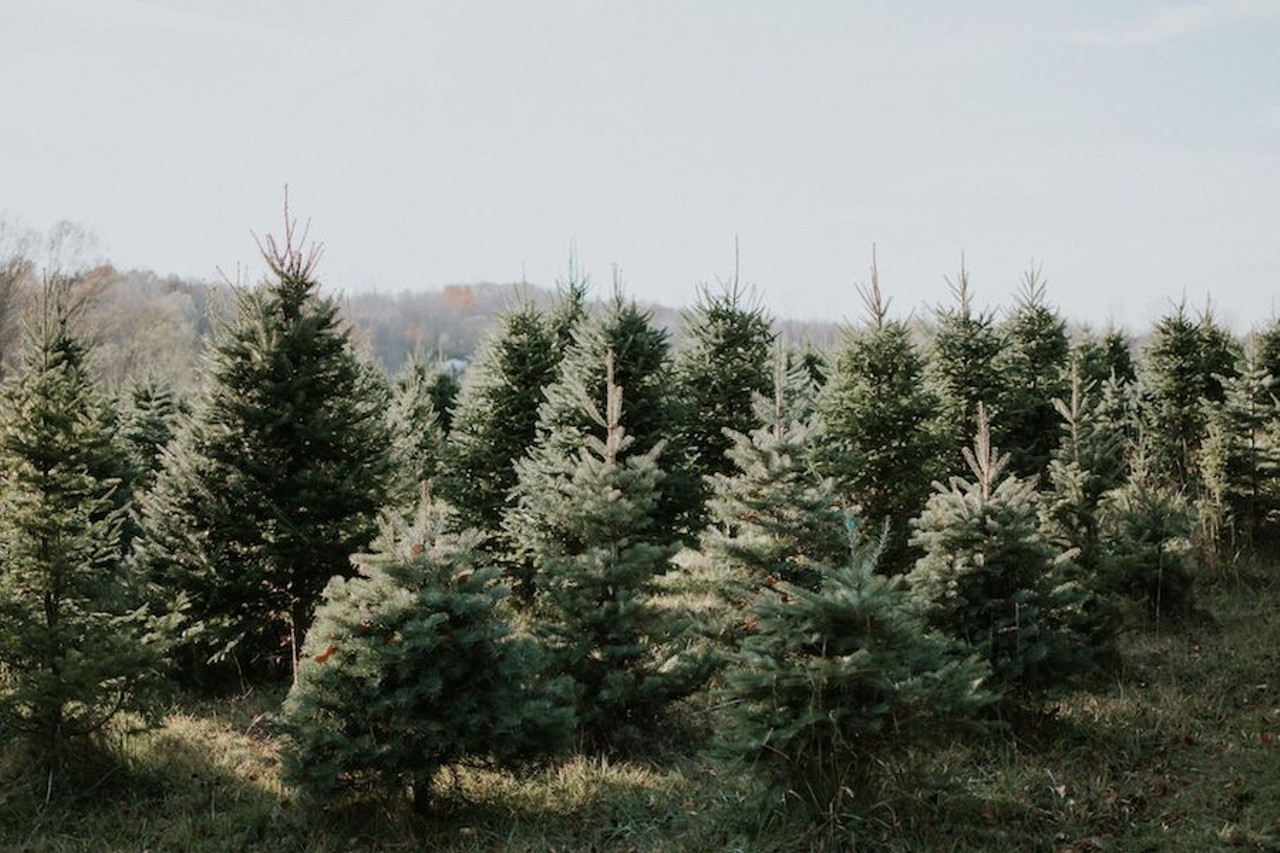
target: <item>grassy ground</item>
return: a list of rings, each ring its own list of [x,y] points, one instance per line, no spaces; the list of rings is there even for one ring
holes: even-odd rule
[[[1065,701],[1045,720],[925,756],[888,783],[874,808],[857,823],[846,820],[821,832],[808,829],[793,812],[763,808],[749,783],[711,759],[669,748],[643,762],[579,758],[523,777],[461,769],[440,781],[446,793],[436,815],[415,819],[399,806],[321,807],[297,803],[278,780],[277,744],[264,721],[281,697],[258,693],[218,702],[184,701],[154,732],[121,739],[115,757],[92,761],[80,777],[54,778],[53,795],[46,805],[47,778],[35,778],[16,756],[0,757],[0,849],[28,851],[135,850],[163,851],[534,850],[791,850],[822,846],[857,835],[859,849],[1057,851],[1280,850],[1280,585],[1259,576],[1228,580],[1201,595],[1208,617],[1186,627],[1126,636],[1123,669]]]

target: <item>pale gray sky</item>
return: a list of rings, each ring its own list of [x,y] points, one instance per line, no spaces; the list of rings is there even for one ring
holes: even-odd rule
[[[209,278],[240,263],[259,270],[250,232],[278,229],[283,185],[326,249],[322,278],[344,290],[436,288],[448,282],[528,280],[548,284],[565,273],[571,243],[601,289],[617,263],[631,294],[671,305],[691,302],[697,285],[732,275],[735,234],[741,242],[742,275],[782,317],[856,318],[874,243],[884,287],[902,313],[945,300],[962,251],[980,299],[1006,304],[1031,261],[1042,264],[1051,297],[1073,319],[1142,328],[1183,294],[1197,306],[1211,293],[1220,313],[1242,328],[1272,315],[1280,288],[1280,3],[1275,0],[908,2],[698,0],[634,2],[397,2],[380,0],[0,0],[0,214],[37,229],[68,218],[91,228],[115,264]]]

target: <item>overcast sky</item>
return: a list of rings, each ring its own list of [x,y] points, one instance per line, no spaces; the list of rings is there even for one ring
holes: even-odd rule
[[[744,0],[613,2],[394,2],[386,0],[0,0],[0,215],[41,230],[64,218],[85,224],[114,264],[209,278],[241,266],[260,271],[251,234],[279,230],[283,186],[326,249],[321,278],[342,291],[436,288],[452,282],[527,280],[548,285],[566,273],[571,245],[600,290],[617,265],[629,292],[641,299],[687,305],[700,285],[730,278],[739,239],[742,279],[781,317],[859,318],[855,284],[866,281],[874,243],[882,282],[899,315],[946,301],[963,252],[979,300],[1007,304],[1031,263],[1042,265],[1051,298],[1072,319],[1141,329],[1179,298],[1199,307],[1210,293],[1220,313],[1241,329],[1271,316],[1280,300],[1280,3],[1269,0],[1005,2],[748,2]]]

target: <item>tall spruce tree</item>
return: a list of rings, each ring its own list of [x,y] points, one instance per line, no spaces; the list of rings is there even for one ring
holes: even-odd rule
[[[957,281],[950,285],[955,301],[955,306],[937,309],[926,374],[941,403],[947,444],[951,445],[949,466],[954,474],[963,470],[962,447],[968,442],[971,425],[976,422],[977,406],[982,403],[989,412],[996,412],[1007,391],[1010,380],[997,366],[1005,345],[1005,339],[992,314],[974,309],[967,271],[962,265]]]
[[[624,428],[623,389],[616,383],[612,354],[606,352],[604,370],[605,406],[597,406],[594,384],[558,382],[560,406],[576,398],[580,415],[600,430],[578,432],[576,446],[565,431],[536,457],[518,462],[517,504],[507,519],[512,540],[525,544],[532,560],[536,595],[534,629],[547,646],[552,672],[572,679],[580,740],[590,749],[606,749],[634,745],[639,734],[653,731],[668,704],[696,687],[702,670],[701,661],[680,656],[680,621],[654,603],[655,582],[668,571],[677,546],[659,521],[662,473],[657,461],[664,445],[660,441],[643,451]]]
[[[1253,343],[1257,367],[1264,373],[1270,375],[1275,382],[1280,382],[1280,317],[1273,317],[1271,321],[1262,328],[1255,331],[1253,335]]]
[[[530,302],[523,302],[501,317],[497,331],[486,343],[467,374],[445,449],[438,492],[456,509],[460,523],[493,534],[500,530],[502,517],[509,504],[509,494],[516,482],[515,464],[535,442],[539,408],[546,388],[557,376],[570,321],[560,326]],[[566,306],[581,305],[581,293],[564,300]]]
[[[287,219],[283,246],[269,238],[262,250],[272,278],[262,287],[240,294],[237,316],[216,342],[205,391],[182,428],[153,491],[142,501],[145,535],[137,548],[141,562],[161,584],[190,595],[188,663],[198,668],[209,658],[233,659],[242,672],[289,671],[321,593],[331,576],[351,574],[349,555],[367,546],[376,529],[376,513],[388,497],[390,438],[383,414],[387,392],[356,357],[334,302],[318,295],[315,269],[320,250],[299,245],[294,221]]]
[[[165,623],[148,616],[146,585],[125,564],[122,537],[125,509],[116,503],[121,480],[114,473],[124,452],[115,439],[112,412],[89,378],[86,349],[73,332],[67,280],[47,279],[23,350],[20,376],[5,387],[0,398],[0,524],[0,743],[15,735],[26,739],[50,774],[70,758],[69,742],[98,733],[120,712],[151,712],[166,653]]]
[[[682,402],[674,386],[668,332],[654,324],[652,315],[624,297],[617,284],[612,298],[597,315],[583,320],[561,364],[558,378],[545,389],[545,398],[538,412],[538,439],[531,451],[531,472],[546,460],[555,469],[560,458],[577,453],[586,435],[604,441],[607,430],[583,403],[583,392],[601,413],[607,408],[605,361],[612,352],[616,383],[626,390],[628,403],[622,424],[634,443],[633,453],[643,454],[662,443],[664,473],[658,493],[657,524],[674,539],[690,533],[700,508],[700,494],[678,426],[685,421]]]
[[[731,443],[727,430],[747,435],[760,424],[753,406],[754,396],[770,392],[769,359],[774,336],[770,322],[761,307],[751,305],[735,279],[733,283],[716,294],[705,288],[700,291],[698,305],[684,318],[688,342],[677,355],[675,369],[676,394],[684,401],[682,432],[684,446],[688,449],[695,484],[703,488],[700,503],[705,499],[705,476],[728,473],[734,466],[726,455]]]
[[[416,358],[407,363],[393,383],[391,404],[387,412],[387,419],[392,438],[393,472],[392,496],[397,505],[407,507],[417,504],[421,493],[427,489],[439,472],[445,434],[439,411],[436,407],[434,390],[436,377],[444,374]]]
[[[1054,404],[1062,420],[1063,435],[1050,461],[1047,472],[1048,485],[1041,507],[1041,529],[1048,541],[1062,551],[1076,550],[1076,562],[1089,571],[1096,569],[1099,556],[1099,507],[1105,495],[1122,484],[1125,473],[1125,446],[1123,434],[1100,422],[1095,407],[1090,404],[1088,391],[1092,388],[1085,384],[1077,364],[1072,371],[1071,395],[1068,400],[1056,399]]]
[[[1273,442],[1278,419],[1273,378],[1258,361],[1255,342],[1251,341],[1234,376],[1222,377],[1223,402],[1219,405],[1209,404],[1205,444],[1202,448],[1201,475],[1212,500],[1220,505],[1229,530],[1231,551],[1250,552],[1258,542],[1267,521],[1277,509],[1275,489],[1280,460]]]
[[[150,380],[134,384],[122,413],[119,434],[120,440],[127,450],[134,472],[134,489],[144,491],[152,486],[163,465],[163,453],[175,437],[179,415],[183,409],[182,402],[167,383]]]
[[[1010,455],[1010,470],[1020,477],[1038,477],[1043,473],[1058,441],[1058,415],[1052,401],[1068,395],[1070,345],[1062,318],[1046,299],[1046,283],[1037,268],[1026,273],[1014,308],[1001,327],[1007,341],[996,369],[1010,380],[997,414],[995,441]]]
[[[1110,328],[1100,338],[1090,334],[1084,335],[1073,347],[1073,360],[1086,386],[1099,387],[1112,376],[1122,384],[1130,384],[1136,381],[1136,364],[1133,358],[1130,341],[1127,335],[1119,329]]]
[[[889,530],[879,567],[890,574],[907,570],[916,557],[908,541],[910,520],[918,514],[927,499],[933,479],[942,471],[944,441],[936,421],[940,402],[923,381],[924,365],[905,322],[888,319],[888,302],[882,295],[874,262],[869,286],[861,290],[869,320],[866,329],[849,333],[819,405],[830,452],[825,471],[834,478],[866,530],[878,531],[887,520]]]
[[[813,407],[814,387],[803,364],[795,359],[788,369],[786,354],[779,351],[775,358],[773,395],[755,399],[757,415],[764,424],[750,433],[730,432],[733,443],[727,453],[737,470],[728,474],[710,475],[709,525],[700,539],[700,552],[708,574],[715,578],[714,588],[733,612],[754,598],[765,586],[780,581],[815,589],[819,579],[816,566],[841,565],[850,553],[850,519],[832,480],[819,475],[817,460],[822,439]]]
[[[1060,552],[1043,539],[1038,526],[1038,497],[1032,481],[1004,474],[1010,456],[1000,455],[992,444],[984,407],[980,407],[977,435],[972,449],[965,449],[973,480],[952,477],[948,488],[940,485],[915,523],[915,544],[925,552],[906,579],[923,606],[930,625],[963,642],[992,664],[992,688],[1016,705],[1033,704],[1048,691],[1062,687],[1089,665],[1094,636],[1080,631],[1085,595],[1074,583]]]
[[[1159,628],[1161,621],[1186,615],[1193,608],[1196,567],[1191,555],[1194,513],[1189,496],[1156,477],[1146,447],[1140,446],[1131,461],[1129,476],[1121,486],[1108,494],[1101,506],[1101,555],[1100,576],[1104,590],[1140,603],[1146,616]]]

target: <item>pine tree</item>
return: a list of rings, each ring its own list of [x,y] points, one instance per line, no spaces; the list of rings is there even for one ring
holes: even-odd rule
[[[135,474],[133,487],[137,492],[151,488],[163,465],[163,454],[175,437],[179,417],[183,412],[183,405],[168,383],[148,380],[135,384],[131,390],[128,402],[122,413],[119,435],[120,440],[126,449]]]
[[[0,398],[0,531],[0,740],[16,735],[26,739],[50,774],[71,757],[69,743],[99,733],[121,712],[153,712],[156,689],[162,682],[166,622],[148,617],[146,585],[125,565],[122,537],[125,510],[117,504],[118,477],[111,476],[124,452],[115,441],[112,411],[89,379],[87,349],[72,333],[67,280],[47,280],[24,351],[20,377],[6,385]]]
[[[1211,404],[1222,404],[1226,398],[1225,386],[1228,381],[1239,376],[1239,367],[1243,354],[1241,347],[1230,331],[1218,323],[1209,302],[1202,313],[1197,326],[1199,345],[1199,368],[1205,383],[1204,396]]]
[[[656,461],[664,446],[660,441],[643,451],[623,426],[622,388],[616,383],[612,355],[606,353],[604,382],[605,406],[597,406],[593,385],[557,383],[559,405],[576,396],[581,415],[599,427],[599,434],[583,430],[575,447],[563,432],[536,457],[518,462],[517,504],[507,520],[510,538],[529,549],[536,593],[534,629],[548,648],[552,672],[567,676],[573,682],[579,737],[587,748],[606,749],[633,745],[640,733],[653,731],[668,704],[698,686],[703,662],[678,654],[680,622],[670,610],[657,608],[653,600],[656,581],[669,570],[676,545],[659,521],[662,472]]]
[[[461,524],[488,532],[498,531],[509,501],[507,496],[516,483],[515,464],[535,442],[539,408],[545,388],[557,377],[561,358],[560,341],[554,326],[540,310],[526,301],[500,318],[498,329],[487,342],[468,371],[445,449],[438,491],[456,510]]]
[[[1038,496],[1031,481],[1003,474],[1010,460],[993,448],[984,408],[980,406],[977,438],[965,455],[975,479],[952,478],[949,487],[939,486],[915,524],[914,543],[925,552],[908,576],[908,583],[925,608],[929,624],[970,647],[993,665],[992,688],[1016,704],[1032,703],[1046,692],[1065,685],[1087,665],[1092,638],[1076,633],[1086,597],[1071,581],[1069,568],[1055,549],[1044,540],[1038,528]]]
[[[449,534],[444,512],[425,502],[411,527],[388,526],[375,553],[358,558],[359,574],[349,579],[335,577],[326,588],[307,638],[297,677],[283,708],[285,778],[312,798],[329,803],[339,793],[397,796],[409,787],[420,810],[429,805],[437,771],[447,765],[468,762],[510,766],[565,747],[573,726],[570,714],[548,686],[537,680],[540,655],[532,638],[516,635],[500,615],[500,603],[508,590],[496,584],[497,568],[477,566],[478,533]]]
[[[454,370],[438,364],[425,384],[441,433],[446,436],[452,428],[453,415],[461,389],[461,382]]]
[[[975,311],[967,273],[962,264],[957,283],[949,285],[956,302],[954,307],[937,310],[926,375],[941,403],[947,443],[953,448],[950,466],[956,474],[964,467],[960,449],[967,443],[970,426],[975,422],[978,404],[983,404],[990,413],[996,410],[1006,394],[1011,378],[1005,376],[997,366],[1005,345],[1005,339],[990,313]]]
[[[1275,382],[1280,382],[1280,317],[1273,317],[1270,323],[1254,333],[1254,350],[1257,367],[1264,373],[1270,375]]]
[[[853,512],[875,531],[887,520],[889,532],[880,564],[881,570],[894,574],[907,570],[915,556],[908,542],[910,521],[924,506],[933,478],[940,473],[945,442],[935,421],[940,402],[922,381],[923,364],[905,323],[887,319],[888,303],[882,296],[874,263],[870,286],[862,291],[869,322],[863,333],[849,335],[819,405],[831,454],[826,470],[847,497]]]
[[[1084,336],[1074,347],[1073,360],[1086,386],[1101,387],[1104,382],[1113,377],[1121,384],[1127,385],[1136,381],[1136,365],[1133,359],[1129,338],[1123,331],[1111,328],[1100,338],[1089,335]]]
[[[728,456],[738,470],[729,474],[714,474],[708,479],[711,495],[708,505],[710,524],[700,539],[700,550],[718,593],[734,611],[753,599],[763,587],[778,581],[815,589],[818,581],[817,566],[841,565],[849,553],[852,520],[846,513],[833,481],[819,475],[817,462],[821,438],[813,407],[814,390],[803,364],[796,360],[788,370],[786,353],[779,352],[775,359],[773,396],[755,400],[757,416],[764,424],[750,433],[732,432]]]
[[[1052,400],[1067,397],[1070,347],[1062,317],[1046,302],[1046,284],[1037,269],[1026,273],[1016,306],[1001,328],[1008,342],[997,364],[997,372],[1008,378],[1007,389],[998,411],[996,442],[1010,454],[1010,471],[1021,477],[1038,477],[1044,472],[1058,439],[1058,416]]]
[[[1041,528],[1047,540],[1061,551],[1076,551],[1076,563],[1088,570],[1096,569],[1098,560],[1099,534],[1099,506],[1105,494],[1121,485],[1125,476],[1124,461],[1125,446],[1123,434],[1099,424],[1095,411],[1089,404],[1088,390],[1077,365],[1072,372],[1071,396],[1069,400],[1055,399],[1054,404],[1062,420],[1063,435],[1047,469],[1048,487],[1041,508]]]
[[[725,673],[726,716],[718,735],[719,748],[807,809],[811,816],[837,822],[874,800],[878,778],[911,751],[935,742],[995,698],[980,687],[990,668],[977,657],[962,658],[948,639],[927,631],[918,609],[903,589],[902,578],[875,576],[875,548],[863,546],[846,563],[816,567],[821,583],[815,590],[779,582],[751,607],[753,630],[743,640]]]
[[[1273,379],[1258,362],[1255,344],[1247,348],[1235,375],[1222,378],[1223,402],[1217,406],[1209,405],[1206,436],[1201,455],[1200,475],[1205,484],[1206,498],[1220,509],[1224,522],[1228,523],[1234,551],[1250,551],[1257,543],[1267,519],[1275,510],[1275,486],[1279,462],[1271,435],[1277,423],[1277,406],[1273,390]]]
[[[695,484],[703,484],[706,476],[731,472],[733,464],[726,455],[731,443],[727,430],[748,434],[759,425],[753,405],[754,396],[769,393],[769,359],[774,337],[770,322],[760,307],[749,305],[736,281],[719,293],[701,290],[697,307],[684,318],[688,343],[677,356],[675,370],[676,393],[683,402],[684,423],[681,430],[684,445],[688,448]],[[698,502],[705,500],[705,487]]]
[[[391,433],[394,470],[392,491],[397,505],[408,506],[415,505],[420,495],[436,477],[439,471],[445,436],[433,391],[435,377],[443,374],[415,358],[408,362],[394,382],[392,399],[387,414],[387,421]]]
[[[1142,603],[1146,615],[1158,626],[1163,619],[1176,618],[1190,612],[1194,603],[1195,566],[1190,556],[1193,514],[1187,495],[1156,479],[1146,449],[1140,447],[1132,462],[1130,475],[1122,486],[1108,494],[1102,505],[1102,557],[1100,573],[1106,589]]]
[[[682,404],[673,382],[668,333],[654,325],[652,315],[624,297],[617,286],[613,297],[601,312],[583,321],[564,356],[557,379],[546,388],[538,416],[538,439],[531,451],[531,471],[546,459],[554,469],[562,458],[576,456],[586,435],[603,442],[607,437],[605,428],[584,404],[583,393],[599,413],[607,410],[605,362],[612,352],[617,385],[626,389],[628,403],[623,424],[633,443],[632,454],[642,455],[663,444],[664,473],[659,491],[656,523],[673,538],[687,534],[699,511],[701,495],[677,426],[685,421]]]
[[[293,221],[287,221],[283,247],[269,238],[263,252],[273,278],[262,287],[240,294],[237,317],[216,342],[206,389],[173,446],[154,490],[143,499],[144,536],[137,549],[141,563],[164,586],[190,595],[188,675],[199,675],[205,659],[232,659],[242,673],[289,670],[323,588],[332,576],[350,574],[349,555],[367,546],[376,529],[376,514],[388,495],[390,438],[384,421],[385,389],[373,381],[373,370],[357,361],[333,301],[319,297],[314,272],[320,251],[298,248]]]
[[[1188,316],[1182,304],[1159,321],[1145,350],[1143,377],[1142,422],[1151,457],[1152,476],[1173,488],[1198,496],[1204,486],[1199,477],[1199,455],[1206,436],[1210,409],[1204,403],[1219,404],[1224,400],[1223,380],[1235,375],[1236,350],[1229,334],[1216,325],[1209,310],[1197,321]]]

